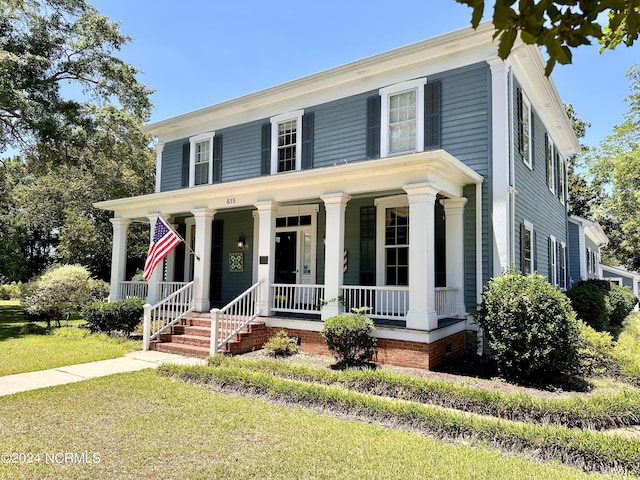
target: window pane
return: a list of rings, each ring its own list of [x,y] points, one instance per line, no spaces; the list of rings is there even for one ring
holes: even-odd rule
[[[280,172],[295,170],[296,166],[296,152],[297,120],[289,120],[278,124],[278,166],[277,171]]]
[[[389,97],[389,153],[397,153],[416,150],[417,106],[416,104],[417,94],[416,89],[411,91],[398,94]]]
[[[209,177],[209,163],[201,163],[195,165],[195,175],[194,184],[197,185],[207,184]]]

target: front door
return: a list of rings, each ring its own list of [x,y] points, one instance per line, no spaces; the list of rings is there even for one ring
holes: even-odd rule
[[[298,229],[295,231],[280,231],[276,232],[275,259],[275,274],[274,283],[291,284],[314,284],[315,272],[315,252],[314,237],[311,229]]]

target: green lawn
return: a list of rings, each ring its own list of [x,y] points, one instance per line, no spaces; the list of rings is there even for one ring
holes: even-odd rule
[[[212,393],[204,388],[161,377],[153,370],[107,377],[0,398],[0,443],[3,451],[24,454],[15,462],[0,461],[0,477],[7,479],[41,478],[54,479],[113,478],[124,479],[153,478],[203,478],[336,479],[343,478],[384,479],[543,479],[606,478],[598,475],[586,475],[578,470],[558,464],[539,464],[483,447],[444,443],[406,431],[388,429],[363,422],[341,420],[302,409],[275,406],[263,401]],[[20,463],[20,458],[31,459],[32,463]]]
[[[127,353],[141,348],[140,342],[108,337],[103,334],[90,335],[86,329],[79,329],[74,326],[84,322],[80,319],[72,320],[69,325],[47,331],[44,323],[29,324],[24,320],[19,301],[0,301],[0,376],[33,371],[120,357]]]

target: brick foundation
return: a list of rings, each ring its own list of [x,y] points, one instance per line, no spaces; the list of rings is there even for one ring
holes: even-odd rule
[[[377,339],[377,346],[373,361],[377,363],[405,367],[419,368],[428,370],[434,368],[463,354],[465,350],[465,332],[459,332],[430,344],[400,340],[387,339],[381,338]],[[290,336],[299,338],[300,351],[305,353],[332,356],[319,332],[296,329],[266,327],[266,337],[269,338],[281,330],[286,330]]]

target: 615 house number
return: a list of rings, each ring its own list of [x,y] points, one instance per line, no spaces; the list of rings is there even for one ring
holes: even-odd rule
[[[234,197],[229,197],[226,202],[229,206],[230,205],[236,204],[236,198]]]

